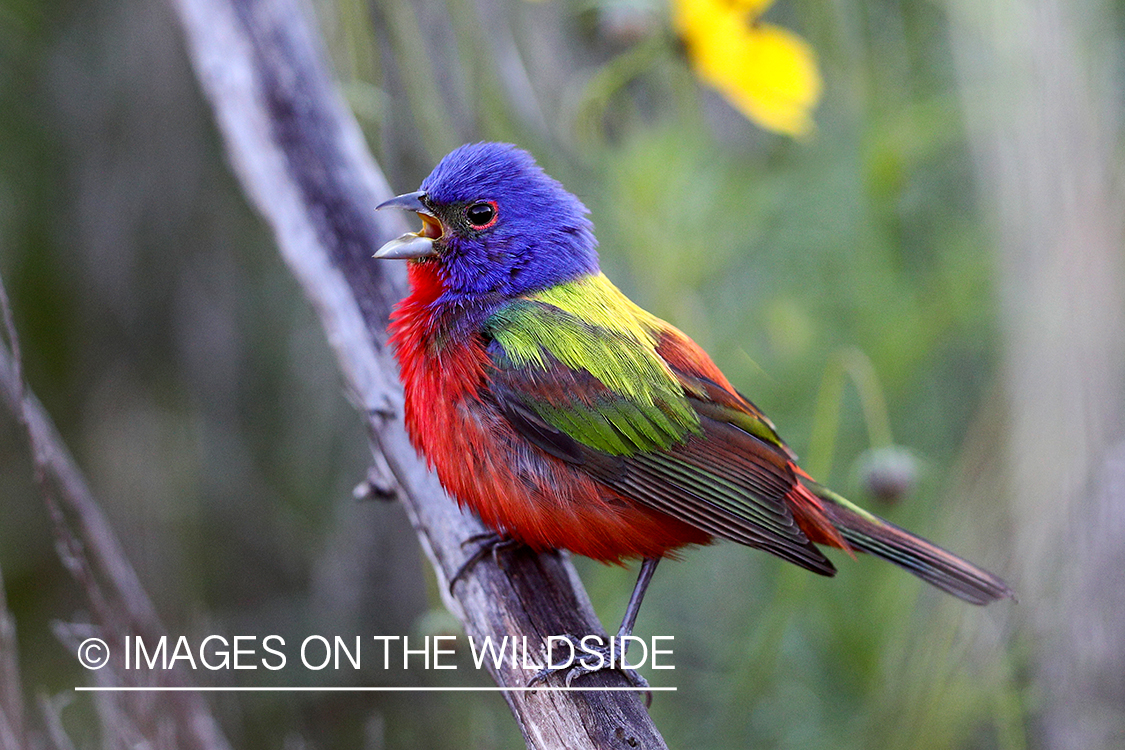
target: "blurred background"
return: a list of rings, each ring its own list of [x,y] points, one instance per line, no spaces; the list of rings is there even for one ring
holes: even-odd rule
[[[1125,4],[1029,0],[780,0],[775,5],[749,0],[316,0],[315,15],[341,86],[394,190],[412,191],[444,153],[466,140],[518,142],[592,209],[604,269],[633,300],[688,332],[775,422],[810,472],[869,508],[1005,576],[1020,599],[974,609],[879,561],[835,556],[841,574],[825,580],[734,544],[692,551],[660,569],[638,623],[638,635],[675,635],[675,671],[646,674],[679,692],[657,695],[651,713],[670,746],[701,748],[1112,748],[1125,746],[1125,453],[1122,440],[1125,292],[1122,285],[1122,74]],[[26,379],[58,423],[172,634],[282,634],[290,644],[309,634],[456,634],[400,507],[352,498],[371,456],[318,323],[230,172],[170,6],[141,0],[0,0],[0,267],[21,337]],[[43,728],[37,700],[52,702],[76,748],[102,743],[93,701],[71,690],[89,678],[51,632],[51,622],[85,620],[83,592],[60,564],[21,428],[6,410],[0,417],[0,567],[7,606],[14,616],[28,727]],[[237,748],[517,748],[524,744],[503,700],[497,695],[217,695],[211,705]],[[770,81],[731,55],[729,81],[698,28],[718,28],[734,13],[745,44],[777,50],[796,116],[771,120]],[[636,572],[575,560],[603,623],[616,627]],[[324,671],[321,684],[485,684],[464,656],[459,672]],[[215,684],[307,684],[308,672],[199,675]]]

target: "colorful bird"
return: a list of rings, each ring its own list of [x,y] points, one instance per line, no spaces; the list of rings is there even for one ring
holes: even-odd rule
[[[705,352],[682,332],[632,303],[600,272],[595,239],[585,206],[539,167],[528,153],[508,144],[480,143],[460,147],[445,157],[415,192],[393,198],[378,207],[413,210],[422,219],[422,228],[383,245],[375,258],[409,260],[410,295],[396,306],[389,329],[405,390],[405,420],[411,439],[451,495],[500,535],[540,551],[562,549],[608,563],[641,558],[642,570],[618,635],[629,635],[657,561],[683,547],[727,539],[766,551],[816,573],[831,577],[837,570],[817,545],[874,554],[975,605],[1014,595],[1000,578],[866,511],[819,484],[801,469],[769,419],[734,388]]]

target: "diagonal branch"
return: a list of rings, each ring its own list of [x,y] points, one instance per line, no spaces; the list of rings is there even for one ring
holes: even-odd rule
[[[9,347],[0,342],[0,400],[6,401],[26,431],[36,477],[52,519],[58,550],[64,565],[82,587],[100,635],[110,640],[116,650],[127,634],[140,634],[153,641],[166,633],[147,594],[106,517],[41,403],[24,384],[19,342],[5,288],[0,279],[0,307]],[[180,746],[197,750],[224,750],[229,747],[204,700],[197,694],[179,693],[170,698],[171,718],[157,718],[158,724],[174,723]],[[152,718],[135,701],[116,723],[102,725],[107,735],[116,735],[127,723],[147,726]],[[14,636],[6,626],[7,612],[0,607],[0,661],[12,660],[11,665],[0,664],[0,671],[14,670]],[[12,726],[22,718],[13,713],[20,703],[10,697],[0,703],[0,726],[6,709]],[[178,669],[173,676],[184,684],[190,679]],[[93,674],[104,681],[112,670]],[[78,641],[66,644],[73,650]]]
[[[399,483],[401,500],[436,571],[442,589],[466,556],[462,541],[485,530],[477,520],[458,512],[412,449],[401,421],[401,397],[393,361],[386,350],[384,329],[391,305],[405,293],[403,270],[370,261],[373,249],[405,229],[395,218],[375,215],[373,207],[392,194],[326,69],[321,43],[308,19],[310,10],[296,0],[174,0],[201,85],[211,102],[231,160],[247,194],[273,230],[281,253],[318,313],[356,403],[365,411],[374,449],[382,453]],[[548,635],[603,632],[570,563],[558,555],[505,555],[503,569],[487,560],[474,567],[445,601],[472,638],[526,637],[529,644],[541,644]],[[505,696],[530,748],[665,747],[635,693],[506,692]],[[499,685],[521,686],[530,674],[507,662],[492,672]],[[591,686],[625,686],[622,675],[607,671],[586,678]]]

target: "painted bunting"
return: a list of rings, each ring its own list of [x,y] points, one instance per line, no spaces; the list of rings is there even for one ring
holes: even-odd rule
[[[1013,596],[1000,578],[866,511],[811,479],[779,436],[771,420],[734,388],[705,352],[682,332],[632,303],[599,270],[596,242],[586,207],[536,164],[528,153],[508,144],[480,143],[460,147],[445,157],[415,192],[393,198],[378,207],[412,210],[421,218],[422,228],[385,244],[374,257],[409,260],[410,295],[395,307],[390,328],[405,390],[405,419],[410,437],[452,497],[501,535],[539,550],[565,549],[603,562],[644,561],[619,634],[629,635],[657,561],[680,548],[725,539],[766,551],[816,573],[831,577],[837,570],[817,545],[874,554],[975,605]]]

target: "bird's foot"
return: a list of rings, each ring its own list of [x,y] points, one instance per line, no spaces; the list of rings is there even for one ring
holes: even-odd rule
[[[569,634],[562,637],[570,648],[565,649],[568,659],[557,665],[553,647],[547,653],[547,665],[527,682],[528,687],[544,682],[553,675],[565,673],[565,685],[569,688],[574,680],[585,675],[608,669],[619,671],[633,687],[643,689],[646,709],[651,705],[652,697],[647,680],[628,664],[625,653],[620,652],[623,647],[627,653],[627,643],[622,647],[620,639],[610,638],[610,645],[595,645],[605,642],[601,636],[590,635],[580,639]]]
[[[495,563],[499,566],[499,552],[510,550],[520,547],[520,542],[511,537],[504,536],[495,532],[485,532],[471,536],[462,542],[462,548],[474,544],[478,545],[476,550],[462,563],[451,577],[448,585],[450,594],[452,595],[456,584],[471,568],[491,553]]]

